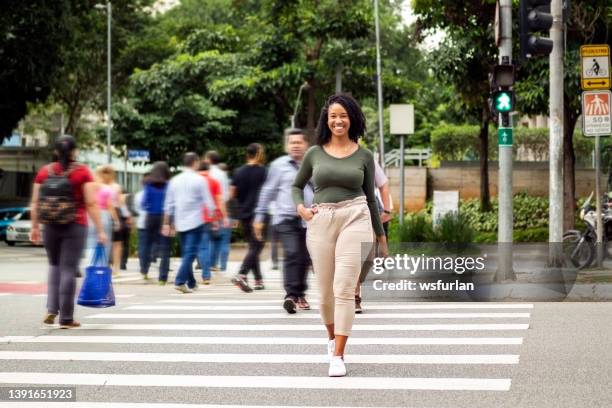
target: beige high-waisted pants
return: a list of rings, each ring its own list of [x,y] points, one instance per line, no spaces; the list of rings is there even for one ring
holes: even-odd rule
[[[355,290],[362,266],[374,242],[374,237],[370,214],[365,195],[354,199],[335,203],[316,204],[318,211],[311,220],[307,222],[307,245],[320,292],[320,312],[324,324],[334,324],[335,335],[350,336],[355,312]]]

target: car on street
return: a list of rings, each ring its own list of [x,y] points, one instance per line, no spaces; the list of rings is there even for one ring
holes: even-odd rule
[[[9,246],[13,246],[17,243],[26,243],[31,244],[29,237],[32,225],[31,222],[31,213],[29,209],[19,214],[14,217],[14,222],[7,227],[6,237],[5,241]],[[41,229],[43,228],[41,225]]]
[[[6,240],[6,233],[8,226],[15,222],[15,217],[27,211],[27,207],[12,207],[0,209],[0,241]]]

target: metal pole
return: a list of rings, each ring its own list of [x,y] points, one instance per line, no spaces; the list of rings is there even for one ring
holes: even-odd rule
[[[512,145],[499,145],[499,182],[498,241],[498,269],[495,280],[501,281],[515,279],[512,262],[513,226],[513,206],[512,199],[513,149]],[[499,4],[500,10],[501,37],[499,48],[499,64],[512,64],[512,0],[500,0]],[[512,129],[509,113],[500,113],[499,118],[499,127]]]
[[[125,146],[125,150],[124,169],[124,180],[123,187],[129,192],[131,192],[129,184],[128,171],[128,146]]]
[[[380,34],[378,4],[378,0],[374,0],[375,21],[376,41],[376,58],[377,80],[378,115],[379,129],[379,161],[382,168],[385,169],[385,162],[384,158],[385,152],[384,131],[383,114],[383,100],[381,70],[380,40]],[[402,155],[403,157],[403,150]]]
[[[597,247],[597,266],[602,268],[603,256],[603,231],[602,208],[602,199],[600,184],[601,163],[600,162],[600,137],[598,134],[595,139],[595,161],[596,183],[595,189],[596,199],[596,217]]]
[[[400,215],[399,222],[402,226],[404,222],[404,205],[405,183],[405,179],[404,156],[404,135],[400,135],[400,168],[399,166],[400,173],[400,206],[399,217]]]
[[[110,0],[107,3],[107,116],[108,114],[107,123],[107,159],[109,165],[112,161],[111,142],[112,113],[111,96],[111,33],[112,11],[112,6]]]
[[[294,110],[293,115],[291,119],[291,127],[294,128],[296,127],[296,119],[301,99],[301,96],[303,88],[308,84],[306,83],[305,83],[300,86],[294,107]]]
[[[335,90],[336,93],[341,93],[342,91],[342,75],[343,65],[339,63],[336,67],[335,77],[336,81]]]
[[[564,209],[563,202],[563,148],[564,126],[564,75],[563,56],[564,52],[563,19],[563,0],[552,0],[551,7],[551,13],[553,17],[553,24],[550,30],[550,37],[553,42],[554,46],[549,58],[550,74],[550,86],[549,91],[550,99],[549,114],[550,118],[549,131],[549,147],[550,151],[549,168],[549,262],[549,266],[563,266],[562,246]]]

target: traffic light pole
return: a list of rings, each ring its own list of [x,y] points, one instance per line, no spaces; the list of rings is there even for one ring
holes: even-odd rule
[[[563,237],[563,150],[564,124],[564,68],[563,61],[564,49],[563,26],[563,0],[551,0],[551,12],[553,19],[553,23],[550,29],[550,38],[553,42],[553,49],[549,58],[550,71],[549,132],[549,149],[550,153],[549,166],[549,266],[558,267],[563,265],[562,241]]]
[[[498,198],[499,202],[498,221],[498,269],[496,275],[496,281],[515,280],[512,261],[513,223],[512,192],[513,154],[512,142],[505,141],[499,144],[499,167]],[[501,33],[499,47],[499,65],[512,65],[512,0],[499,0]],[[509,131],[512,136],[512,126],[510,122],[509,112],[499,113],[499,128],[505,128],[501,131]]]

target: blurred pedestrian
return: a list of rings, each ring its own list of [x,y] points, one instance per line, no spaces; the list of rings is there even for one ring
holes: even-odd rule
[[[94,179],[95,201],[98,208],[102,224],[106,234],[109,239],[105,245],[107,258],[110,260],[112,249],[112,244],[111,239],[114,229],[120,227],[119,218],[115,207],[113,203],[113,190],[111,186],[115,178],[115,172],[112,166],[108,165],[101,165],[96,168]],[[85,260],[88,261],[92,258],[97,244],[97,236],[94,228],[92,219],[89,218],[88,223],[89,227],[88,229]]]
[[[124,237],[126,228],[127,219],[122,209],[126,205],[125,198],[123,194],[123,188],[116,180],[116,173],[113,172],[114,180],[110,186],[112,190],[112,196],[111,200],[117,215],[116,224],[114,225],[112,237],[112,252],[111,257],[113,276],[119,276],[120,267]]]
[[[219,228],[218,233],[212,235],[210,253],[210,266],[211,270],[220,271],[221,275],[225,273],[227,269],[227,263],[229,255],[232,228],[227,209],[227,204],[229,200],[230,181],[227,172],[227,166],[221,162],[220,155],[214,150],[206,152],[204,160],[210,165],[209,172],[210,177],[218,181],[220,185],[223,204],[225,210],[223,219],[219,224]]]
[[[275,211],[271,222],[278,234],[283,250],[283,278],[285,293],[283,304],[284,309],[291,314],[295,313],[297,309],[309,310],[310,306],[306,299],[305,295],[307,288],[307,272],[310,262],[306,245],[306,231],[305,224],[299,216],[292,198],[292,186],[305,153],[308,147],[308,143],[304,132],[300,129],[289,129],[285,137],[285,149],[287,154],[276,159],[270,166],[266,180],[260,192],[253,228],[256,237],[263,242],[264,223],[270,202],[275,202]],[[304,200],[307,206],[311,204],[314,193],[310,184],[306,184],[304,191]]]
[[[144,195],[144,191],[150,172],[146,172],[143,176],[141,184],[141,189],[134,195],[133,202],[134,215],[136,216],[136,224],[138,245],[137,249],[138,253],[139,263],[141,274],[144,269],[144,265],[149,261],[145,257],[146,252],[145,243],[145,239],[146,229],[145,225],[146,217],[146,211],[142,205],[142,199]]]
[[[182,255],[181,264],[175,279],[175,289],[182,293],[190,293],[199,286],[194,278],[192,265],[197,255],[203,232],[203,224],[202,213],[205,206],[212,212],[215,208],[206,180],[197,173],[200,161],[196,153],[188,152],[183,156],[183,171],[170,180],[165,196],[162,234],[167,237],[172,236],[171,221],[173,226],[179,234]]]
[[[269,222],[268,221],[273,219],[276,211],[276,202],[270,202],[266,222],[268,225],[268,241],[270,245],[271,270],[278,270],[279,254],[278,255],[280,242],[279,239],[279,234],[274,224]]]
[[[120,208],[120,218],[126,219],[122,226],[121,256],[120,259],[120,270],[127,270],[127,262],[129,257],[131,233],[134,225],[132,213],[130,209],[131,195],[123,189],[120,201],[123,204]]]
[[[391,204],[388,179],[384,172],[383,168],[375,160],[375,188],[377,207],[381,220],[385,234],[385,236],[388,236],[388,224],[392,215],[391,208]],[[361,285],[364,281],[369,271],[373,265],[373,260],[376,254],[376,245],[374,245],[368,255],[366,260],[363,265],[355,291],[355,313],[363,313],[361,293]]]
[[[208,189],[216,208],[212,211],[205,207],[203,211],[203,233],[198,254],[198,258],[202,273],[202,283],[209,286],[211,279],[210,267],[211,263],[211,242],[213,237],[217,238],[223,225],[224,220],[226,220],[226,210],[220,183],[210,175],[210,165],[203,160],[200,164],[200,175],[207,181]]]
[[[293,185],[293,197],[300,215],[307,223],[307,243],[320,293],[320,312],[328,333],[328,355],[330,359],[329,376],[345,376],[346,370],[343,357],[347,340],[351,333],[355,312],[355,290],[362,265],[374,242],[373,237],[375,232],[379,242],[380,254],[383,258],[387,254],[386,239],[376,204],[374,181],[375,166],[372,153],[358,144],[358,139],[366,133],[365,117],[358,103],[349,94],[337,94],[329,97],[321,112],[317,130],[317,145],[308,150]],[[312,176],[315,185],[314,208],[306,208],[304,204],[304,188]]]
[[[45,224],[44,232],[42,237],[47,254],[49,265],[47,303],[47,314],[42,323],[46,325],[53,325],[58,314],[61,329],[79,327],[80,323],[74,320],[74,301],[76,289],[76,273],[86,240],[87,230],[87,212],[93,221],[97,234],[97,241],[105,245],[108,239],[104,230],[96,203],[94,179],[88,167],[76,161],[77,144],[73,137],[66,135],[58,138],[55,144],[55,150],[58,160],[46,165],[37,173],[34,183],[31,204],[31,229],[30,238],[32,242],[37,243],[41,241],[40,223]]]
[[[141,266],[141,273],[146,280],[148,277],[149,270],[154,254],[154,247],[160,258],[158,281],[158,285],[165,285],[168,278],[170,251],[170,237],[162,235],[161,231],[164,214],[164,203],[171,174],[167,163],[159,161],[153,164],[150,174],[146,179],[142,197],[141,206],[146,213],[145,226],[145,232],[143,238],[143,260]]]
[[[253,232],[252,224],[260,190],[266,178],[267,171],[264,166],[265,158],[264,147],[258,143],[250,143],[246,150],[247,163],[236,170],[232,179],[230,190],[230,198],[236,197],[238,204],[238,212],[237,217],[240,222],[245,240],[248,242],[248,251],[238,273],[231,281],[245,292],[264,289],[263,278],[261,273],[259,257],[265,243],[256,238]],[[253,272],[255,281],[253,288],[248,284],[247,277],[249,270]]]

